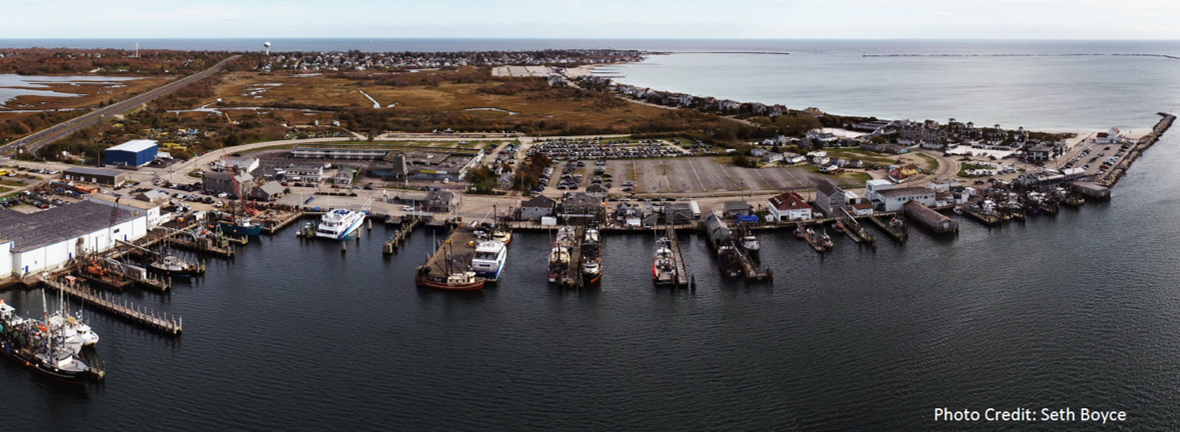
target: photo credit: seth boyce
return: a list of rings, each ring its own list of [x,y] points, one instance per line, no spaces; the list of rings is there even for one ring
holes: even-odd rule
[[[1049,421],[1056,422],[1084,422],[1091,423],[1126,422],[1128,417],[1126,411],[1112,410],[1108,411],[1083,408],[1076,410],[1067,407],[1059,409],[1043,408],[1039,410],[1034,410],[1020,407],[1012,409],[1003,409],[989,408],[979,411],[968,409],[953,410],[948,408],[934,408],[934,422],[965,422],[988,421],[1019,422]]]

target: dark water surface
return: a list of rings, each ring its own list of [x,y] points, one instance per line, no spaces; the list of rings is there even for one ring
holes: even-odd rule
[[[1145,155],[1115,191],[1114,200],[990,230],[965,219],[959,235],[937,238],[916,230],[905,247],[884,241],[875,252],[838,237],[834,253],[820,257],[785,232],[763,234],[764,259],[774,270],[774,284],[749,284],[719,277],[704,240],[683,235],[688,263],[700,283],[695,293],[654,289],[648,280],[652,237],[607,235],[602,289],[577,292],[552,289],[544,282],[545,234],[521,234],[511,244],[507,274],[498,286],[473,295],[424,291],[412,285],[413,268],[423,260],[431,238],[422,231],[395,258],[383,259],[379,247],[387,232],[380,226],[342,255],[336,242],[300,242],[291,230],[253,242],[233,263],[211,260],[207,279],[166,296],[127,293],[127,298],[185,318],[185,335],[173,341],[100,314],[89,315],[102,339],[96,351],[109,367],[107,384],[77,389],[54,384],[6,361],[0,363],[0,410],[5,430],[806,430],[901,430],[986,427],[999,430],[1073,430],[1080,424],[935,424],[933,408],[1125,409],[1131,418],[1121,429],[1168,430],[1180,421],[1180,312],[1180,271],[1177,267],[1180,141],[1171,133]],[[21,312],[41,310],[39,291],[0,293]]]

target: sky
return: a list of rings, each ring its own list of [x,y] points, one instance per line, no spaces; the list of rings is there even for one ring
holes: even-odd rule
[[[7,18],[0,28],[0,39],[25,38],[672,38],[868,39],[920,38],[1003,39],[1180,39],[1180,1],[1170,0],[903,0],[881,1],[855,0],[481,0],[355,0],[333,1],[278,0],[196,0],[0,0],[0,8]]]

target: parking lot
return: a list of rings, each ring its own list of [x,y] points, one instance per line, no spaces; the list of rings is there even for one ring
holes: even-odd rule
[[[821,176],[808,166],[797,167],[743,168],[732,165],[727,157],[682,157],[680,158],[613,160],[606,161],[604,179],[611,179],[609,193],[617,195],[698,194],[729,192],[775,193],[790,189],[812,187],[811,178]],[[595,161],[581,161],[584,166],[575,168],[570,175],[581,175],[581,182],[576,190],[583,190],[592,184],[596,167]],[[551,195],[559,194],[567,189],[557,189],[567,164],[561,161],[556,167],[546,190]],[[854,177],[842,177],[822,176],[834,180],[843,187],[853,189],[863,187],[863,182]]]

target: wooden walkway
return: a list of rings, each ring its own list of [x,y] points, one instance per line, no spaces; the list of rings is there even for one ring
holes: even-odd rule
[[[665,235],[671,243],[671,248],[675,265],[675,279],[674,286],[679,287],[685,287],[689,286],[689,281],[690,277],[687,271],[679,242],[674,229],[671,225],[667,225]]]
[[[263,226],[262,231],[268,234],[273,234],[281,229],[302,218],[306,214],[302,211],[298,211],[293,213],[289,216],[272,224]]]
[[[897,216],[895,214],[887,213],[875,213],[867,217],[871,220],[871,221],[896,241],[903,244],[908,240],[908,232],[904,227],[900,229],[893,229],[889,227],[888,223],[882,221],[879,216],[891,217],[892,218]]]
[[[62,292],[87,304],[94,308],[111,314],[138,325],[174,336],[181,335],[183,322],[181,317],[169,316],[165,313],[156,312],[147,307],[139,306],[105,292],[99,292],[79,287],[72,287],[46,277],[38,277],[38,281],[46,286]]]

